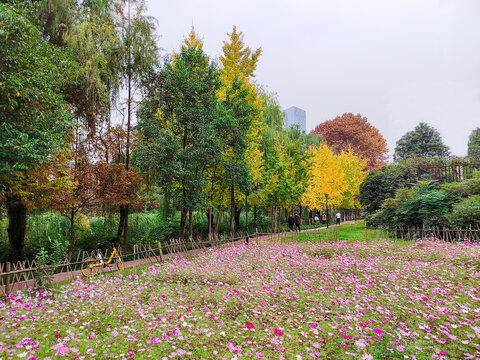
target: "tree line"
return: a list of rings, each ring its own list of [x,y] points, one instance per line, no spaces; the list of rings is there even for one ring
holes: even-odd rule
[[[299,206],[322,209],[324,193],[329,191],[331,203],[337,206],[354,207],[358,188],[368,169],[382,163],[387,147],[361,142],[342,145],[328,142],[329,130],[305,133],[294,127],[283,129],[283,114],[274,94],[267,93],[255,81],[255,71],[262,52],[261,48],[253,49],[245,44],[243,34],[234,26],[224,42],[218,63],[203,51],[203,42],[193,28],[176,53],[166,57],[160,57],[155,20],[145,14],[145,2],[138,0],[46,0],[42,1],[3,1],[0,5],[0,108],[2,112],[0,139],[0,174],[1,200],[8,218],[8,234],[12,261],[22,259],[28,214],[32,212],[57,211],[69,221],[68,252],[75,248],[75,228],[81,214],[117,213],[117,229],[111,240],[127,246],[130,212],[156,210],[155,200],[161,194],[162,207],[172,225],[176,212],[180,212],[178,237],[193,236],[193,212],[201,212],[208,218],[208,236],[218,235],[220,214],[229,214],[230,235],[239,227],[239,214],[247,202],[251,205],[254,227],[260,215],[270,214],[272,228],[277,228],[281,211]],[[343,127],[358,133],[357,137],[385,139],[362,116],[348,113],[340,117]]]

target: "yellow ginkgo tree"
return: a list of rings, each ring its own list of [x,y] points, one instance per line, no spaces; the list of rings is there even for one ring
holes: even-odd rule
[[[354,154],[351,148],[349,151],[345,152],[342,151],[338,158],[339,161],[344,170],[345,174],[344,181],[346,187],[344,191],[342,200],[341,207],[346,209],[350,209],[354,208],[354,197],[359,194],[359,189],[360,185],[366,177],[367,173],[365,169],[367,165],[367,160],[362,159]]]
[[[310,162],[309,179],[307,188],[302,197],[302,203],[312,209],[319,209],[324,207],[325,201],[325,194],[329,194],[329,203],[333,206],[340,206],[343,199],[343,195],[347,188],[345,180],[346,172],[335,153],[325,144],[321,144],[318,148],[314,147],[310,147],[308,151],[311,155]]]
[[[252,176],[257,181],[260,177],[262,166],[262,154],[260,150],[260,141],[263,127],[259,119],[262,113],[262,102],[253,83],[254,74],[261,51],[261,48],[254,50],[244,44],[242,32],[238,32],[234,25],[232,32],[228,34],[228,41],[224,41],[220,58],[221,65],[220,78],[222,85],[217,91],[217,98],[225,110],[230,126],[224,137],[226,147],[223,155],[222,168],[223,176],[222,181],[228,185],[230,200],[230,232],[233,236],[235,214],[237,210],[236,193],[245,193],[249,188]],[[220,189],[225,189],[225,186],[220,186]]]

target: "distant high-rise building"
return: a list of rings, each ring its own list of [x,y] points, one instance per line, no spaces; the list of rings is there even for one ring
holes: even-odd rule
[[[284,127],[287,128],[294,124],[298,124],[300,129],[301,130],[306,131],[306,111],[301,109],[294,106],[291,107],[285,110],[283,110],[284,116]]]

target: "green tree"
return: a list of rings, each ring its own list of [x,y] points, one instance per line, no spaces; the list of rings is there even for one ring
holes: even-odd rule
[[[379,225],[394,227],[422,227],[443,226],[448,222],[447,218],[453,202],[453,198],[443,189],[439,189],[439,185],[435,181],[430,180],[426,181],[420,181],[411,189],[406,188],[397,190],[395,197],[385,200],[382,205],[382,208],[372,215],[367,217],[367,222]]]
[[[71,128],[71,115],[63,94],[65,87],[75,73],[75,64],[57,48],[44,40],[37,28],[33,25],[12,6],[0,4],[0,88],[0,110],[2,114],[0,125],[0,186],[5,199],[9,220],[8,232],[13,261],[22,259],[26,223],[27,201],[24,186],[28,181],[27,177],[43,165],[54,160],[56,154],[66,149]],[[21,179],[12,185],[12,178]]]
[[[417,125],[413,131],[408,132],[397,141],[394,156],[394,160],[398,161],[404,159],[418,157],[422,158],[445,157],[449,155],[449,148],[444,143],[438,131],[434,128],[425,123],[422,122]]]
[[[183,239],[187,215],[191,209],[197,208],[206,201],[205,187],[207,182],[206,175],[208,168],[217,162],[223,151],[222,135],[225,131],[225,119],[217,101],[216,92],[220,86],[218,70],[203,51],[202,45],[193,30],[181,47],[180,53],[175,55],[173,61],[169,61],[154,79],[154,83],[142,104],[139,113],[139,144],[134,157],[136,166],[147,174],[152,183],[161,187],[167,196],[177,199],[181,210],[180,229],[180,238]]]
[[[454,204],[451,214],[449,216],[450,223],[455,226],[462,228],[467,228],[470,226],[477,228],[480,226],[480,195],[475,195],[462,200]]]
[[[369,173],[360,186],[359,193],[359,201],[366,209],[366,211],[372,213],[380,209],[384,200],[394,197],[397,190],[398,189],[414,186],[417,180],[417,174],[415,168],[406,163],[387,165],[380,170]]]
[[[118,16],[117,24],[120,37],[120,50],[121,54],[120,61],[121,70],[120,74],[123,81],[122,87],[126,90],[127,95],[126,102],[126,139],[124,160],[125,170],[130,171],[130,158],[132,134],[132,123],[133,125],[132,112],[134,107],[136,92],[144,90],[146,81],[158,66],[158,48],[156,43],[155,28],[155,22],[153,18],[145,15],[145,1],[141,0],[119,0],[116,7]],[[119,240],[123,231],[123,245],[126,249],[128,228],[129,203],[120,204],[120,219],[116,239]]]
[[[469,137],[468,146],[468,156],[477,160],[480,160],[480,128],[477,128],[472,131]]]

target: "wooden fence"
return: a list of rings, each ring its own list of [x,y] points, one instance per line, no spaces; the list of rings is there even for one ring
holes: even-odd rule
[[[365,241],[373,238],[378,239],[383,239],[402,240],[406,241],[423,239],[434,240],[441,240],[449,242],[469,241],[474,242],[480,242],[480,227],[471,227],[467,228],[457,228],[435,227],[430,228],[422,227],[391,228],[387,227],[365,227]]]

